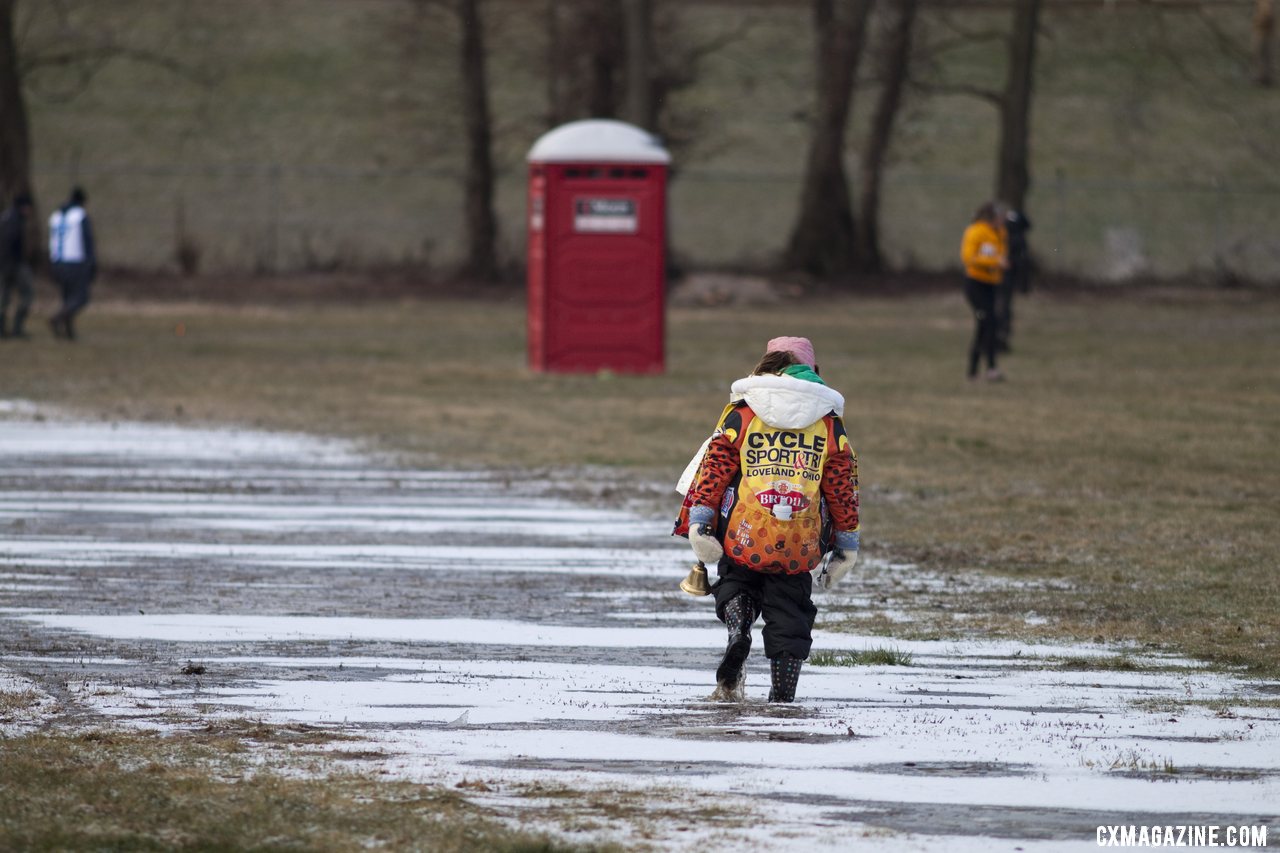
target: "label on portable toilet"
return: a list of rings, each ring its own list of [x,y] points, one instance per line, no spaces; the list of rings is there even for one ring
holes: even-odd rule
[[[576,198],[574,204],[574,231],[581,233],[636,233],[638,229],[637,207],[635,200],[624,198]]]
[[[544,225],[544,215],[545,201],[543,196],[539,195],[533,197],[531,207],[530,224],[529,226],[531,231],[541,231]]]

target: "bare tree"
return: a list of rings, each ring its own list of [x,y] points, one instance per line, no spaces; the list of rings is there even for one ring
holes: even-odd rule
[[[997,173],[996,197],[1023,211],[1030,182],[1029,157],[1030,116],[1034,82],[1035,51],[1039,29],[1039,21],[1043,0],[1016,0],[1012,30],[1009,40],[1009,59],[1005,86],[1000,101],[1000,145]]]
[[[0,201],[5,203],[18,193],[31,190],[31,145],[29,123],[16,42],[14,36],[14,15],[16,0],[0,0],[0,195],[4,195]]]
[[[697,84],[704,60],[744,37],[754,27],[752,16],[741,16],[713,33],[695,36],[684,22],[685,5],[657,0],[548,0],[546,7],[548,55],[547,67],[548,121],[551,127],[579,117],[621,118],[662,136],[673,150],[691,145],[700,135],[704,114],[691,110],[678,113],[672,95]]]
[[[63,2],[26,5],[23,9],[24,25],[18,26],[19,0],[0,0],[0,202],[24,190],[35,195],[31,173],[32,149],[27,93],[53,100],[71,100],[89,87],[96,74],[113,61],[124,60],[159,67],[197,85],[210,86],[214,73],[200,66],[196,58],[185,54],[180,60],[168,52],[146,49],[133,41],[132,15],[107,14],[94,17],[92,27],[77,26],[73,21],[77,3]],[[29,246],[39,246],[39,217],[31,217]],[[35,18],[49,26],[43,36],[31,24]],[[50,87],[45,77],[56,82]]]
[[[651,119],[646,128],[662,136],[670,149],[678,152],[692,147],[700,138],[707,122],[705,111],[694,109],[681,110],[675,102],[674,95],[697,84],[705,60],[746,37],[756,25],[756,20],[748,15],[738,16],[719,30],[694,38],[682,19],[682,11],[685,7],[672,2],[655,3],[651,7],[651,50],[648,75],[650,90]]]
[[[590,115],[600,117],[615,117],[619,110],[618,84],[624,72],[622,65],[622,23],[621,9],[616,0],[587,3],[586,11],[580,19],[588,33],[577,40],[577,44],[590,46],[584,51],[589,70],[584,78],[586,85],[586,104]]]
[[[1034,88],[1035,53],[1043,0],[1013,0],[1012,24],[1009,31],[967,31],[953,24],[957,38],[932,46],[935,56],[949,48],[984,41],[1001,42],[1007,53],[1005,82],[1000,90],[962,83],[911,81],[914,86],[929,94],[973,96],[986,101],[997,109],[1000,127],[994,191],[997,197],[1022,210],[1030,184],[1029,153],[1030,117]]]
[[[547,127],[556,127],[571,119],[573,111],[569,102],[568,89],[568,75],[565,69],[566,48],[563,7],[565,0],[548,0],[545,15],[547,48],[545,73],[547,105]]]
[[[817,43],[817,103],[805,168],[799,214],[785,253],[785,266],[819,275],[840,275],[852,271],[857,261],[853,215],[844,162],[846,127],[853,100],[856,70],[864,47],[868,20],[874,0],[814,0],[813,9]]]
[[[626,66],[624,107],[622,114],[625,119],[636,125],[653,131],[657,130],[658,120],[655,92],[653,13],[651,0],[622,0]]]
[[[623,17],[619,0],[552,0],[548,7],[548,92],[551,97],[549,119],[553,126],[575,118],[613,118],[619,114],[620,84],[625,73],[622,63],[624,54]]]
[[[1275,26],[1274,0],[1256,0],[1252,31],[1252,50],[1254,66],[1253,80],[1259,85],[1269,87],[1274,83],[1273,53]]]
[[[465,258],[461,273],[470,278],[493,282],[500,276],[497,255],[497,222],[493,207],[494,173],[492,150],[492,127],[489,104],[483,29],[479,11],[479,0],[457,0],[457,12],[461,28],[461,60],[463,104],[467,149],[464,181],[465,203]]]
[[[880,198],[885,162],[909,73],[913,32],[919,9],[919,0],[897,0],[892,6],[893,14],[887,28],[880,56],[881,89],[872,119],[872,124],[862,153],[859,210],[855,223],[855,228],[860,267],[865,272],[878,272],[884,267],[879,238]]]

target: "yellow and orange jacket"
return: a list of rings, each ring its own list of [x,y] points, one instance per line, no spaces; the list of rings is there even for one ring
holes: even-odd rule
[[[998,228],[985,221],[979,220],[968,225],[963,235],[960,253],[966,276],[977,281],[998,286],[1003,282],[1004,271],[1002,265],[1007,256],[1007,236],[1003,228]]]
[[[690,522],[709,523],[730,561],[759,572],[797,574],[814,570],[831,546],[858,551],[860,538],[857,462],[842,423],[843,397],[828,387],[787,376],[750,376],[733,384],[735,401],[727,407],[700,461],[673,533],[686,536]]]

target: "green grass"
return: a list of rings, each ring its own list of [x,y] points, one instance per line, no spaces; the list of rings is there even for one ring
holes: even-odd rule
[[[243,744],[234,734],[156,736],[151,734],[96,731],[74,736],[32,735],[6,739],[0,754],[0,848],[8,850],[238,850],[295,849],[334,851],[375,847],[400,850],[459,851],[489,850],[507,853],[550,853],[588,849],[507,828],[483,807],[468,802],[460,793],[431,786],[391,781],[308,766],[299,758],[282,759],[279,753],[242,754]]]
[[[924,628],[935,633],[1147,643],[1261,674],[1279,674],[1280,588],[1274,582],[1280,539],[1275,523],[1280,482],[1280,392],[1272,377],[1280,314],[1267,294],[1186,291],[1129,298],[1039,296],[1020,303],[1015,355],[1006,361],[1009,383],[970,385],[962,377],[970,320],[958,295],[800,300],[767,307],[671,310],[668,373],[655,377],[538,375],[525,369],[522,303],[493,301],[246,306],[110,302],[90,309],[75,347],[40,338],[25,345],[6,344],[6,354],[21,353],[22,369],[7,372],[2,396],[75,404],[91,416],[255,425],[363,438],[428,465],[505,466],[571,478],[595,464],[629,497],[634,481],[656,483],[654,512],[676,512],[676,498],[666,491],[713,424],[731,381],[749,371],[770,336],[800,333],[813,337],[824,374],[848,399],[846,423],[860,458],[866,552],[952,573],[987,572],[1029,583],[969,586]],[[912,587],[910,570],[902,572],[904,601]],[[1025,624],[1033,610],[1046,624]]]
[[[912,664],[913,655],[893,647],[878,647],[858,652],[838,651],[819,651],[811,654],[808,660],[814,666],[830,666],[849,667],[863,665],[909,666]]]
[[[1063,670],[1084,671],[1149,671],[1149,668],[1142,665],[1127,655],[1118,655],[1116,656],[1082,657],[1070,657],[1060,660],[1059,665]]]
[[[1246,697],[1237,696],[1225,699],[1199,700],[1188,699],[1185,704],[1202,706],[1215,712],[1215,715],[1224,718],[1237,718],[1234,709],[1247,709],[1280,710],[1280,697],[1272,698]]]
[[[1179,771],[1170,758],[1155,759],[1135,750],[1127,750],[1110,761],[1105,768],[1110,771],[1129,772],[1141,772],[1157,774],[1175,774]]]
[[[1133,707],[1150,714],[1157,714],[1167,717],[1171,715],[1180,715],[1185,713],[1188,703],[1184,700],[1168,697],[1149,697],[1129,702]]]

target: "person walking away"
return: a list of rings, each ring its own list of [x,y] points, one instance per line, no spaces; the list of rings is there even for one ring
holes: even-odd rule
[[[963,235],[961,247],[961,257],[965,270],[965,294],[975,319],[975,333],[970,347],[967,374],[970,380],[977,379],[979,361],[985,356],[987,366],[986,379],[997,382],[1004,378],[997,366],[997,341],[996,294],[1002,285],[1004,273],[1008,266],[1007,255],[996,206],[993,202],[986,202],[978,209]]]
[[[52,214],[49,221],[50,258],[53,276],[62,293],[62,307],[49,321],[55,336],[71,341],[76,339],[74,324],[75,317],[89,302],[91,285],[96,275],[96,253],[90,220],[85,207],[87,197],[83,189],[75,187],[66,203]]]
[[[27,231],[33,208],[32,196],[24,191],[15,196],[11,205],[0,217],[0,301],[0,338],[29,339],[24,327],[33,300],[33,277],[28,255]],[[10,301],[16,302],[12,318],[12,326],[8,323]]]
[[[999,353],[1011,353],[1011,343],[1014,293],[1024,295],[1029,292],[1030,274],[1030,258],[1026,234],[1031,228],[1031,223],[1024,213],[1010,206],[1005,206],[1002,219],[1006,240],[1008,268],[1003,277],[1002,286],[996,291],[997,339],[997,349]]]
[[[810,653],[816,609],[812,601],[813,585],[830,589],[856,565],[860,543],[857,461],[843,426],[844,398],[820,378],[811,342],[801,337],[781,337],[770,340],[764,356],[751,375],[732,384],[730,410],[723,414],[702,458],[676,524],[674,535],[687,536],[699,562],[717,567],[718,579],[712,586],[718,619],[728,627],[728,644],[716,672],[715,699],[742,699],[744,667],[752,644],[751,628],[757,616],[764,616],[763,640],[771,671],[770,702],[794,702],[801,666]],[[831,556],[824,572],[815,578],[827,551]]]

